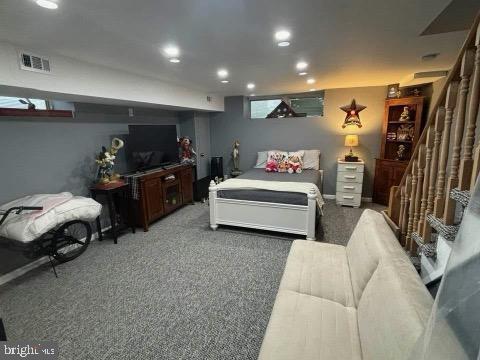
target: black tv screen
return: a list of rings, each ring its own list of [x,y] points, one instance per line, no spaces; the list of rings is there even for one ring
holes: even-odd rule
[[[129,125],[129,135],[126,143],[127,157],[127,161],[129,165],[130,171],[141,171],[149,169],[179,162],[179,152],[177,142],[177,130],[175,125]]]

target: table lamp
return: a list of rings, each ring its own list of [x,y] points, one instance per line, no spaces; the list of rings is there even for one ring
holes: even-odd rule
[[[346,135],[345,140],[345,145],[346,147],[350,147],[350,152],[346,155],[345,156],[345,161],[352,162],[357,162],[358,160],[358,156],[355,156],[352,148],[358,146],[359,144],[358,139],[358,135],[354,135],[352,134],[350,135]]]

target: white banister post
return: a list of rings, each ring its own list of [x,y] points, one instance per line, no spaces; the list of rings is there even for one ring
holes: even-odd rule
[[[210,182],[209,191],[209,197],[210,217],[210,228],[215,231],[218,227],[218,226],[216,222],[216,206],[217,192],[217,188],[215,183],[213,180]]]
[[[316,220],[317,197],[317,193],[313,187],[308,194],[307,196],[308,200],[307,221],[307,232],[306,239],[309,240],[315,240]]]

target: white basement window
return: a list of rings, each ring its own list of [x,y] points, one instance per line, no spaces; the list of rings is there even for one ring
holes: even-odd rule
[[[33,103],[36,110],[47,110],[47,101],[42,99],[23,98],[15,97],[0,96],[0,108],[23,109],[29,109],[29,104],[31,108]]]

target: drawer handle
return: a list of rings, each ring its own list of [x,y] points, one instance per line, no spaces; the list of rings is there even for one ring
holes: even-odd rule
[[[353,186],[344,186],[344,189],[350,190],[354,190],[356,188]]]
[[[346,169],[349,170],[355,170],[358,168],[355,166],[346,166]]]
[[[356,176],[352,175],[345,175],[344,177],[347,179],[356,179]]]
[[[352,196],[343,196],[343,199],[353,200],[355,198]]]

